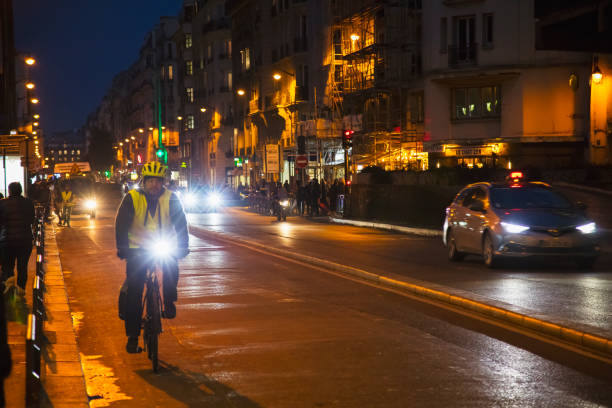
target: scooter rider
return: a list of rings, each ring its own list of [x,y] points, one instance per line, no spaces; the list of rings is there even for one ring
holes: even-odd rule
[[[142,314],[142,295],[149,261],[139,249],[163,233],[169,239],[175,239],[177,251],[175,255],[178,259],[185,257],[189,252],[188,245],[189,241],[186,218],[179,197],[162,186],[167,170],[166,166],[157,162],[151,162],[144,165],[142,170],[143,184],[142,189],[132,189],[124,197],[117,214],[115,223],[117,254],[119,258],[126,260],[126,274],[127,294],[124,314],[126,334],[128,338],[126,349],[129,354],[138,352],[138,337],[140,333]],[[173,258],[163,264],[163,291],[164,305],[163,318],[175,318],[176,310],[174,303],[177,299],[178,269],[178,262]]]

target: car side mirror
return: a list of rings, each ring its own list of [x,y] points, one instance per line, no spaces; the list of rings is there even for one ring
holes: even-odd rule
[[[587,205],[585,203],[578,201],[576,204],[576,208],[580,210],[581,211],[585,211],[587,209]]]
[[[485,210],[483,202],[479,201],[477,201],[470,204],[469,209],[473,211],[480,212],[484,212]]]

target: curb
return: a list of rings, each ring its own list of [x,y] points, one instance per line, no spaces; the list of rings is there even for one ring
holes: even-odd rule
[[[425,236],[442,236],[442,231],[435,229],[418,228],[401,226],[390,224],[379,223],[346,219],[337,218],[333,217],[329,217],[330,221],[336,223],[350,225],[394,231],[416,235]]]
[[[268,246],[232,235],[223,234],[200,227],[190,225],[190,228],[214,236],[218,239],[223,241],[250,247],[262,251],[274,254],[327,269],[352,275],[380,285],[412,294],[418,296],[438,301],[473,312],[477,312],[493,319],[499,320],[555,338],[603,356],[612,360],[612,339],[568,327],[513,311],[449,293],[443,289],[431,289],[441,285],[431,284],[424,286],[425,282],[412,283],[369,272],[364,270],[287,250]]]

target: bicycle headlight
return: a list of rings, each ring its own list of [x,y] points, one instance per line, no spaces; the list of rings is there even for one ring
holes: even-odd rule
[[[97,205],[96,200],[92,199],[89,199],[85,201],[85,207],[90,210],[93,209],[95,209]]]
[[[520,233],[525,231],[529,229],[529,227],[521,225],[509,223],[502,222],[501,224],[505,231],[509,233]]]
[[[579,230],[584,234],[588,234],[595,233],[597,229],[596,226],[597,225],[593,222],[588,223],[580,226],[575,227]]]
[[[149,251],[152,256],[156,258],[163,259],[168,258],[174,254],[174,245],[166,239],[161,238],[152,242],[150,246]]]

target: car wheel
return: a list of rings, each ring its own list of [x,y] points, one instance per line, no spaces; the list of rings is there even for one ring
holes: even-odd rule
[[[584,269],[592,269],[597,259],[596,257],[587,257],[585,258],[581,258],[577,260],[577,264],[579,268]]]
[[[457,250],[455,238],[453,233],[450,229],[447,234],[447,241],[448,259],[453,262],[462,260],[465,256],[466,255],[462,253]]]
[[[498,266],[499,262],[498,258],[495,254],[494,246],[492,237],[489,233],[485,233],[483,241],[482,252],[483,257],[485,266],[489,268],[494,268]]]

